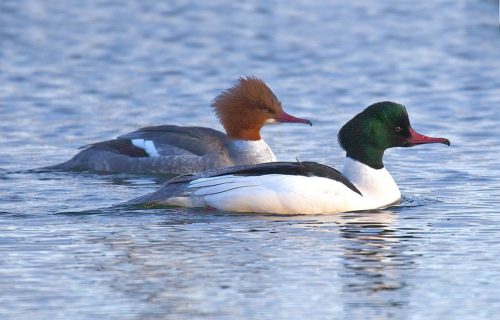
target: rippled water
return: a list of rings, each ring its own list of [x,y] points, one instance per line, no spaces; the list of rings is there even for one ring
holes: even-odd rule
[[[224,319],[495,319],[500,311],[500,211],[500,167],[498,162],[500,130],[500,42],[496,1],[328,1],[256,1],[249,3],[214,1],[63,1],[0,1],[0,306],[0,318],[67,319],[199,319],[203,318]],[[117,136],[143,126],[166,123],[220,127],[208,107],[212,98],[242,75],[257,75],[268,82],[290,113],[313,119],[314,127],[287,125],[265,128],[264,136],[281,160],[315,160],[341,168],[344,157],[335,140],[339,126],[370,103],[388,99],[406,104],[414,127],[423,133],[450,138],[452,147],[433,145],[387,151],[385,162],[404,194],[402,205],[381,211],[318,216],[287,216],[247,215],[180,209],[133,210],[113,206],[156,189],[163,177],[77,173],[36,173],[29,169],[61,162],[72,156],[80,145]]]

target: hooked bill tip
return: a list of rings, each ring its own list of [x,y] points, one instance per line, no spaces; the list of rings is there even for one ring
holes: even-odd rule
[[[299,118],[286,113],[287,112],[281,111],[281,113],[274,117],[274,121],[278,122],[287,123],[300,123],[307,124],[311,126],[312,126],[312,122],[310,120],[302,118]]]

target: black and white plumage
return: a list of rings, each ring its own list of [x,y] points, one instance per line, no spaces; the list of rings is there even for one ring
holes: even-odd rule
[[[330,167],[313,162],[291,162],[269,163],[215,170],[194,175],[181,176],[171,180],[154,193],[132,200],[129,204],[154,204],[191,207],[209,207],[224,211],[284,214],[317,214],[376,209],[386,207],[398,202],[401,196],[398,186],[383,164],[382,159],[385,150],[394,147],[409,147],[423,144],[436,143],[450,144],[449,139],[424,136],[412,129],[405,107],[392,102],[381,102],[370,106],[353,118],[340,129],[338,137],[340,144],[347,151],[342,173]]]
[[[209,171],[191,175],[185,175],[173,178],[154,193],[132,200],[128,204],[152,204],[195,207],[212,207],[220,210],[238,212],[282,213],[286,214],[295,213],[321,213],[336,207],[344,208],[344,203],[347,198],[362,199],[362,192],[343,175],[333,168],[314,162],[275,162],[246,166],[240,166]]]

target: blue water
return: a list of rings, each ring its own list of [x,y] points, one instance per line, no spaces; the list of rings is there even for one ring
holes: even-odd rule
[[[0,1],[0,319],[8,319],[410,319],[496,319],[500,311],[500,145],[500,39],[496,0],[376,1],[206,1]],[[314,216],[247,215],[184,209],[126,209],[113,206],[157,189],[164,177],[81,173],[39,173],[26,170],[66,161],[80,145],[111,138],[149,124],[203,125],[221,129],[209,107],[211,99],[242,75],[258,75],[270,85],[290,113],[313,120],[314,127],[284,125],[265,128],[263,135],[280,160],[315,160],[341,168],[344,156],[335,139],[341,125],[372,102],[390,99],[407,105],[413,127],[422,133],[450,138],[453,146],[434,145],[388,150],[384,161],[404,194],[401,205],[375,212]]]

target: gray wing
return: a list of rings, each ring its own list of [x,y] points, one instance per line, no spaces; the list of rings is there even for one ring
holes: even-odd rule
[[[93,150],[107,151],[119,154],[128,156],[133,158],[148,157],[148,155],[144,149],[135,146],[128,140],[123,140],[113,139],[115,140],[110,140],[89,144],[79,147],[79,149],[84,149],[93,148]]]
[[[182,127],[171,125],[160,126],[143,128],[133,132],[123,135],[116,139],[89,144],[79,148],[83,149],[71,159],[63,163],[47,168],[63,170],[89,170],[103,172],[157,173],[174,174],[182,174],[190,172],[197,172],[218,167],[225,167],[231,165],[227,148],[228,139],[224,133],[212,129],[200,127]],[[133,144],[132,139],[140,139],[152,141],[159,156],[150,156],[146,150]]]
[[[153,141],[158,153],[162,156],[185,155],[193,155],[200,156],[226,149],[228,138],[224,133],[213,129],[201,127],[184,127],[172,125],[163,125],[159,126],[147,127],[119,136],[118,139],[123,140],[143,139]]]

